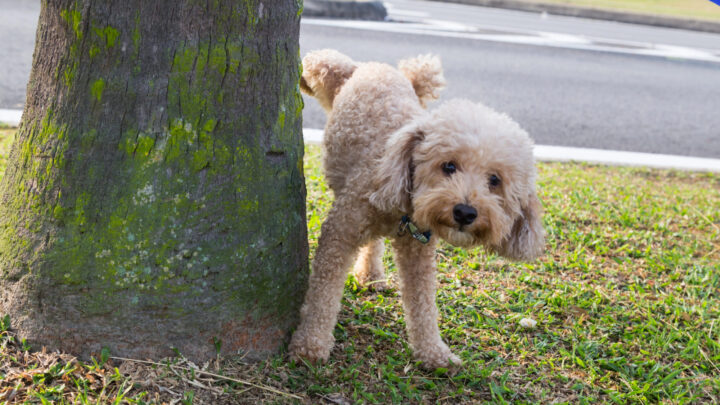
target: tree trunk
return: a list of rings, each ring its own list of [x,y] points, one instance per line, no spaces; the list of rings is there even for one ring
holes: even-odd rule
[[[15,329],[35,347],[46,346],[85,357],[107,346],[113,354],[143,358],[171,355],[173,347],[191,359],[202,360],[214,356],[218,343],[224,355],[242,351],[258,358],[276,350],[296,321],[307,277],[307,249],[301,127],[302,101],[299,90],[298,36],[301,2],[294,0],[268,2],[260,0],[116,0],[43,0],[25,113],[0,190],[0,312],[10,314]]]

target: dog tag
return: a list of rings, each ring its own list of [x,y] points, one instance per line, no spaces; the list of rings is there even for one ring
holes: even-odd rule
[[[406,233],[409,232],[413,238],[421,242],[421,243],[426,244],[430,241],[431,235],[431,231],[420,232],[416,225],[415,225],[406,214],[401,219],[398,232],[398,236],[402,236]]]

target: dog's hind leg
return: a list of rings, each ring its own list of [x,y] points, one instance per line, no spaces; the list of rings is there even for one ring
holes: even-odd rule
[[[387,289],[388,285],[382,260],[384,249],[384,240],[381,238],[372,241],[361,249],[354,266],[354,273],[360,285],[364,286],[371,290],[381,291]]]
[[[291,340],[289,348],[291,358],[301,358],[312,362],[327,361],[334,342],[333,330],[337,321],[337,315],[340,309],[342,293],[349,269],[360,246],[365,242],[362,224],[348,224],[349,218],[346,213],[353,208],[357,213],[357,208],[347,201],[336,200],[321,229],[321,235],[313,263],[307,291],[300,315],[300,323]],[[354,216],[355,219],[363,216]]]
[[[447,345],[442,340],[438,324],[438,311],[435,300],[436,292],[435,237],[428,244],[422,244],[409,236],[397,237],[393,242],[393,247],[395,251],[395,258],[400,278],[400,287],[409,340],[416,359],[422,361],[424,367],[429,369],[461,365],[461,360],[451,352]]]

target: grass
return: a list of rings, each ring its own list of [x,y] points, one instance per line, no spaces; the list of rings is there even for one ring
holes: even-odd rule
[[[349,277],[335,334],[337,342],[328,364],[316,367],[287,363],[282,354],[256,364],[245,364],[241,358],[227,358],[196,367],[180,357],[153,364],[117,360],[107,355],[85,364],[65,355],[29,351],[5,326],[0,337],[0,399],[32,403],[214,403],[451,403],[716,403],[720,402],[720,195],[720,175],[568,164],[539,164],[539,191],[545,207],[544,221],[548,235],[547,254],[535,263],[512,263],[478,249],[469,251],[442,244],[437,251],[442,336],[466,364],[458,373],[422,371],[413,361],[404,330],[404,320],[397,289],[375,294],[362,289]],[[321,172],[319,147],[307,147],[305,170],[308,189],[308,218],[311,252],[315,249],[321,223],[332,201]],[[385,258],[392,286],[398,285],[389,252]],[[532,330],[518,326],[523,317],[538,321]]]
[[[551,3],[564,4],[574,6],[585,7],[642,14],[658,15],[701,20],[709,20],[720,21],[720,7],[709,0],[526,0],[530,2]]]
[[[15,130],[10,128],[5,128],[0,125],[0,180],[4,174],[5,169],[6,165],[6,160],[8,156],[13,138],[13,135]]]

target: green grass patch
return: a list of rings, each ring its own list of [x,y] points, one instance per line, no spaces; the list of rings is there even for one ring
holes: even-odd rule
[[[4,174],[7,162],[7,158],[14,138],[15,129],[5,128],[0,127],[0,179]]]
[[[709,0],[524,0],[530,2],[563,4],[573,6],[584,7],[615,11],[655,15],[702,20],[712,20],[716,21],[720,20],[720,7]]]
[[[348,278],[335,336],[337,341],[328,364],[314,367],[288,363],[282,354],[259,363],[245,364],[241,356],[215,361],[198,367],[224,377],[204,375],[180,357],[152,365],[109,359],[101,363],[102,377],[66,370],[86,370],[96,363],[81,364],[55,354],[55,369],[42,368],[42,376],[37,377],[38,363],[17,361],[25,355],[21,343],[4,344],[0,353],[0,402],[14,389],[16,400],[41,404],[40,396],[72,403],[96,403],[101,394],[105,404],[119,399],[131,403],[263,403],[481,403],[720,403],[720,203],[720,175],[555,163],[539,165],[539,192],[545,208],[544,223],[548,234],[547,253],[534,263],[513,263],[478,249],[467,250],[441,244],[438,249],[438,298],[444,339],[466,364],[455,374],[422,371],[413,360],[404,329],[404,321],[391,253],[385,253],[392,289],[379,293],[370,293]],[[305,170],[308,194],[308,219],[311,253],[316,249],[320,226],[333,200],[320,170],[321,148],[314,146],[306,148]],[[536,328],[526,329],[518,324],[523,317],[538,321]]]

